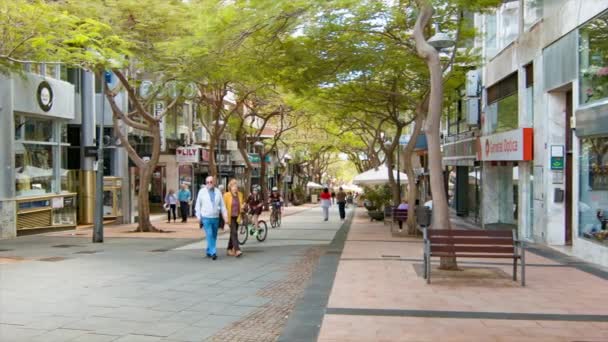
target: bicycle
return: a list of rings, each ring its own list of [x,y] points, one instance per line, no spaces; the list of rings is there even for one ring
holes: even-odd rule
[[[263,220],[258,220],[258,225],[257,230],[254,226],[251,215],[247,213],[243,213],[243,219],[241,223],[238,228],[238,234],[237,238],[240,244],[243,245],[245,244],[249,236],[255,236],[258,241],[261,242],[265,241],[268,231],[266,222]]]
[[[276,203],[272,203],[272,209],[270,217],[270,223],[272,228],[277,228],[281,226],[281,220],[282,216],[281,211],[281,203],[279,202],[274,202]]]

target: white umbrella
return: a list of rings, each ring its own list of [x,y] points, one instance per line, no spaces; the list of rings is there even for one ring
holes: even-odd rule
[[[313,182],[308,182],[307,184],[307,188],[316,189],[323,189],[323,186],[317,183]]]
[[[363,189],[360,187],[356,185],[352,184],[344,184],[346,185],[342,185],[343,190],[346,191],[359,192],[359,193],[363,192]]]
[[[388,170],[386,166],[382,165],[380,167],[366,171],[354,177],[353,183],[359,185],[377,185],[384,184],[388,183]],[[399,172],[400,180],[403,184],[407,183],[407,175]],[[395,181],[397,178],[397,172],[394,170],[392,170]]]

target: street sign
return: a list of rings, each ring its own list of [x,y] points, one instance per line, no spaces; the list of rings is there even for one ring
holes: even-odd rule
[[[551,170],[563,170],[564,168],[564,157],[558,157],[552,156],[551,159]]]

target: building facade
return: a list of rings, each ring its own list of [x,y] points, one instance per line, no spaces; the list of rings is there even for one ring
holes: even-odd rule
[[[504,2],[495,12],[476,16],[475,25],[483,34],[476,42],[482,49],[484,64],[480,71],[482,89],[479,131],[473,140],[477,142],[476,162],[481,167],[481,224],[488,229],[496,225],[517,227],[519,236],[527,240],[547,244],[595,263],[608,265],[608,185],[608,56],[608,47],[605,43],[607,29],[604,23],[608,18],[608,1],[560,0],[549,1],[522,0]]]

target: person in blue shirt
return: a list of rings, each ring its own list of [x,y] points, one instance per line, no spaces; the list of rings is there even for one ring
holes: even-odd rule
[[[187,184],[182,184],[180,191],[179,191],[177,196],[180,204],[180,212],[182,220],[183,223],[187,222],[188,212],[192,197]]]

